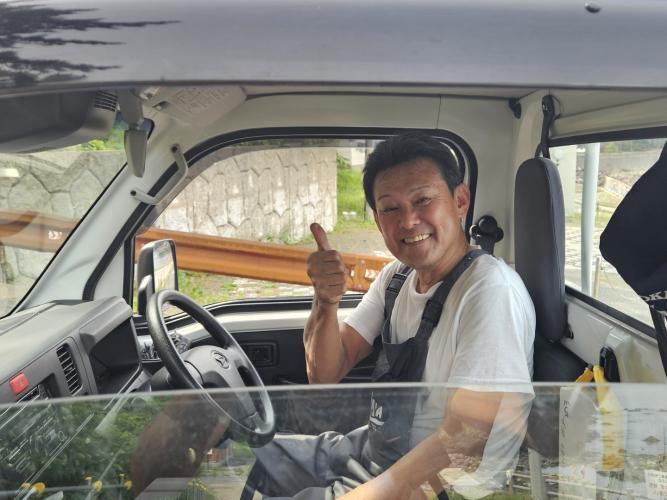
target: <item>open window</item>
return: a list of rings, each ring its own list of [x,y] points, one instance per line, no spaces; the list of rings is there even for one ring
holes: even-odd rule
[[[665,138],[604,140],[598,138],[596,142],[584,140],[577,144],[553,147],[549,150],[558,167],[563,188],[566,229],[565,252],[565,280],[568,287],[582,296],[593,298],[623,314],[623,319],[633,318],[648,327],[653,324],[649,310],[646,305],[611,265],[601,255],[599,249],[600,236],[618,205],[632,186],[657,160],[665,143]]]
[[[222,139],[215,146],[207,145],[190,165],[189,184],[171,200],[160,214],[157,209],[137,238],[136,249],[155,239],[170,238],[176,243],[179,270],[178,281],[181,291],[204,305],[238,299],[257,298],[279,298],[313,295],[304,262],[314,246],[309,227],[312,222],[319,222],[328,233],[333,247],[342,252],[352,275],[347,288],[351,292],[364,292],[382,267],[393,259],[375,225],[372,213],[365,203],[362,185],[362,170],[367,156],[383,135],[353,138],[285,137],[243,142],[223,147]],[[442,140],[454,150],[469,180],[475,178],[472,160],[463,154],[463,145],[444,134]]]

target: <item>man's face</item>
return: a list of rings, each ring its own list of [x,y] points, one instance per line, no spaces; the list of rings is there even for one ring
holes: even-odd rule
[[[461,222],[467,211],[470,199],[468,187],[462,183],[451,193],[436,164],[430,159],[418,159],[391,168],[380,173],[374,181],[374,194],[376,205],[375,220],[384,238],[387,247],[398,260],[420,272],[434,272],[453,259],[458,260],[460,252],[468,249]]]

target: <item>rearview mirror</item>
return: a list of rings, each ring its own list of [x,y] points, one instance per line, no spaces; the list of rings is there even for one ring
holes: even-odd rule
[[[140,252],[137,266],[138,280],[139,284],[138,289],[138,315],[145,316],[146,308],[148,301],[152,295],[162,290],[167,289],[178,290],[178,282],[176,256],[176,249],[174,241],[166,239],[151,242],[143,246]]]

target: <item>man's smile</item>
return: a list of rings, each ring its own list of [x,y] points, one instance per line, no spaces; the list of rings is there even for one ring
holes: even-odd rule
[[[403,239],[402,242],[408,244],[413,244],[427,239],[431,237],[431,233],[421,233],[423,234],[419,234],[412,237],[408,237]]]

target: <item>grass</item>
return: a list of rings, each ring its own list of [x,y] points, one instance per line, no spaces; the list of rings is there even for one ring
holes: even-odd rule
[[[374,222],[366,213],[366,206],[363,188],[361,171],[352,169],[347,160],[339,155],[337,157],[337,218],[336,231],[362,227],[374,227]]]

